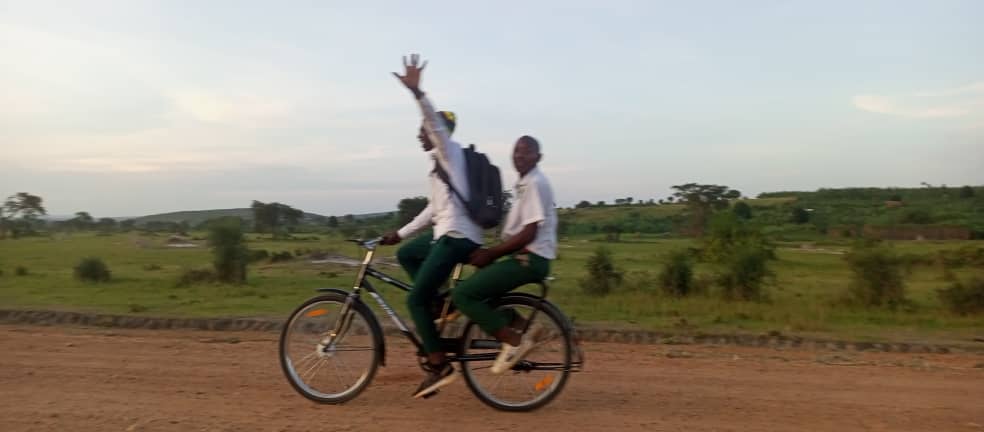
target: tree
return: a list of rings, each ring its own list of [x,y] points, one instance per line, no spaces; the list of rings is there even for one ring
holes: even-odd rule
[[[625,202],[630,205],[634,202],[634,198],[632,197],[627,197],[626,199],[625,197]]]
[[[334,228],[338,227],[339,223],[337,217],[333,215],[329,217],[327,222],[327,226]]]
[[[710,215],[716,210],[727,208],[728,204],[726,196],[734,194],[728,186],[707,184],[688,183],[671,187],[677,191],[673,194],[679,202],[686,204],[690,212],[691,224],[691,235],[702,236]]]
[[[304,215],[303,211],[278,202],[264,203],[254,200],[251,206],[254,217],[254,229],[258,232],[268,232],[274,234],[274,238],[280,236],[284,227],[290,232],[293,227],[297,225]]]
[[[97,228],[103,231],[111,231],[116,229],[118,225],[117,220],[110,218],[103,217],[105,218],[100,218],[96,224]]]
[[[796,207],[792,210],[791,217],[791,221],[796,224],[804,224],[810,221],[810,213],[806,210],[801,207]]]
[[[34,220],[43,215],[47,214],[46,210],[43,206],[43,198],[26,192],[20,192],[16,194],[8,197],[4,205],[4,209],[9,219],[18,218],[26,220]]]
[[[728,190],[723,196],[727,199],[737,199],[741,197],[741,192],[737,190],[731,189],[733,190]]]
[[[355,219],[354,215],[350,214],[345,214],[347,215],[343,216],[343,221],[348,224],[350,224],[355,223]]]
[[[620,242],[620,237],[623,231],[622,227],[616,223],[611,223],[603,226],[602,231],[606,233],[606,241],[616,242]]]
[[[124,230],[129,230],[133,229],[136,223],[136,219],[127,219],[120,222],[120,228]]]
[[[577,208],[586,208],[591,207],[591,203],[589,201],[583,200],[582,200],[574,207]]]
[[[424,209],[428,204],[428,198],[421,196],[401,199],[398,204],[397,220],[399,225],[402,226],[408,223]]]
[[[671,203],[673,203],[675,200],[676,199],[672,196],[666,198],[666,202]]]
[[[14,237],[19,237],[22,230],[30,232],[37,223],[40,216],[47,214],[41,197],[25,192],[20,192],[16,194],[8,197],[0,211],[0,238],[5,238],[8,231],[12,232]]]
[[[605,201],[598,201],[596,205],[599,207],[604,207],[606,205]]]
[[[615,205],[621,205],[625,203],[626,201],[626,200],[621,198],[617,198],[616,200],[615,198]]]
[[[740,219],[748,220],[752,218],[752,210],[750,206],[746,203],[742,201],[735,204],[732,209],[733,213]]]
[[[960,189],[960,193],[959,194],[960,198],[972,198],[975,194],[975,193],[974,189],[970,186],[969,185],[965,185]]]
[[[94,223],[94,218],[87,212],[83,211],[75,212],[75,217],[69,220],[69,225],[78,230],[84,230],[88,229],[92,227]]]

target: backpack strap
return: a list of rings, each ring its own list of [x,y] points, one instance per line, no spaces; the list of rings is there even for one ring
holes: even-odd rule
[[[443,168],[438,161],[435,160],[435,165],[433,170],[443,182],[445,182],[466,208],[467,211],[468,206],[468,202],[452,183],[447,172]]]

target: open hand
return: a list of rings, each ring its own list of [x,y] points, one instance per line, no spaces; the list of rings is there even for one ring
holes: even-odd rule
[[[411,54],[409,63],[406,56],[403,57],[404,73],[402,76],[395,72],[392,74],[395,76],[409,89],[415,93],[419,92],[419,88],[421,77],[421,73],[427,65],[427,61],[424,61],[421,65],[419,54]]]

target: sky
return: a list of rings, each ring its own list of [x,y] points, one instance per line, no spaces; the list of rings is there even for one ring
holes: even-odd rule
[[[984,1],[508,1],[486,2],[393,1],[0,1],[0,196],[26,192],[41,196],[50,215],[87,211],[97,217],[136,216],[170,211],[248,207],[252,200],[281,202],[316,214],[335,215],[394,210],[400,198],[428,194],[426,175],[432,163],[415,139],[421,117],[411,96],[393,77],[406,53],[419,53],[429,61],[422,85],[439,109],[454,110],[459,118],[455,139],[489,154],[509,188],[517,178],[509,156],[515,139],[528,133],[541,141],[544,157],[540,167],[552,183],[559,206],[619,198],[658,199],[671,195],[670,186],[689,182],[725,184],[751,197],[760,192],[860,186],[917,187],[921,184],[984,185],[984,24]]]

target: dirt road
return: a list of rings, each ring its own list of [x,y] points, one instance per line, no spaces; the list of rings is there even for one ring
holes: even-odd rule
[[[344,406],[319,406],[294,393],[279,371],[275,333],[163,331],[0,326],[0,431],[130,431],[153,430],[182,431],[222,430],[237,431],[505,431],[760,430],[984,431],[984,366],[984,355],[924,355],[783,351],[756,348],[587,344],[588,365],[552,404],[532,414],[497,413],[474,398],[461,381],[431,400],[413,400],[409,396],[421,377],[407,346],[391,337],[390,361],[363,395]]]

